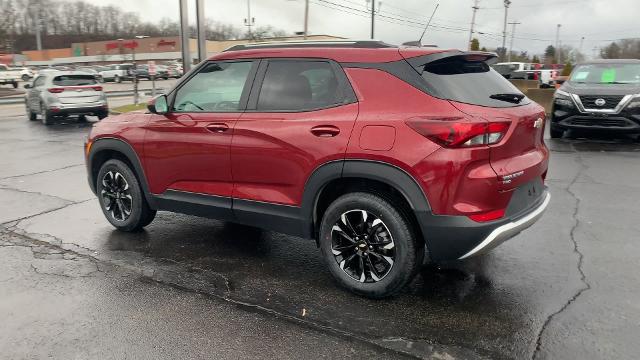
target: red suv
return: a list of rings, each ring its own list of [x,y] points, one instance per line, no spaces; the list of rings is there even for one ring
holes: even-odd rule
[[[358,294],[376,298],[390,296],[404,288],[424,262],[462,259],[481,254],[533,224],[542,214],[551,199],[544,184],[549,154],[543,140],[545,117],[543,108],[530,100],[488,66],[496,54],[427,48],[399,48],[375,41],[354,42],[261,44],[236,46],[199,64],[168,93],[150,101],[147,113],[132,113],[104,119],[94,127],[85,146],[89,182],[109,223],[123,231],[136,231],[149,224],[160,209],[251,225],[309,239],[315,239],[330,271],[339,284]]]

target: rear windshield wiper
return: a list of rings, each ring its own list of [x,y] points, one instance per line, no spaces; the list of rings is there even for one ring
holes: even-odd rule
[[[490,95],[491,100],[492,99],[499,100],[516,104],[520,103],[525,97],[526,96],[522,94],[512,93],[499,93],[501,94],[496,94]]]

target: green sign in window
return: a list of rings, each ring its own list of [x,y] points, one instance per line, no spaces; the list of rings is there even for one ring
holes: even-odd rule
[[[607,69],[603,70],[601,77],[601,83],[608,83],[615,82],[616,76],[616,69],[614,68],[610,68],[612,69]]]

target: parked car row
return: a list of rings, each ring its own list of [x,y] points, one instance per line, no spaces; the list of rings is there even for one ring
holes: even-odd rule
[[[508,79],[512,79],[535,80],[539,81],[541,88],[547,88],[554,87],[556,77],[560,75],[564,66],[560,64],[547,65],[536,63],[512,62],[505,62],[492,65],[493,69],[499,73],[504,77]]]

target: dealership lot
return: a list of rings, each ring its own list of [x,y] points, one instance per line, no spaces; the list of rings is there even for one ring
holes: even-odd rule
[[[472,358],[636,358],[640,345],[636,340],[640,318],[640,283],[636,271],[640,264],[639,215],[640,143],[631,138],[614,138],[546,140],[552,152],[548,181],[553,200],[541,222],[483,257],[425,268],[405,293],[391,300],[373,301],[357,297],[335,287],[314,243],[276,233],[184,215],[161,213],[143,233],[131,234],[117,232],[106,222],[86,182],[82,146],[91,124],[68,123],[45,127],[39,122],[28,122],[20,105],[0,106],[0,224],[0,256],[3,260],[0,270],[0,312],[5,324],[0,330],[0,347],[13,350],[15,357],[146,357],[201,357],[219,350],[220,357],[239,357],[237,352],[224,353],[224,346],[243,349],[245,356],[330,357],[338,351],[345,356]],[[282,342],[265,350],[265,343],[256,333]],[[109,353],[114,347],[123,353]]]

